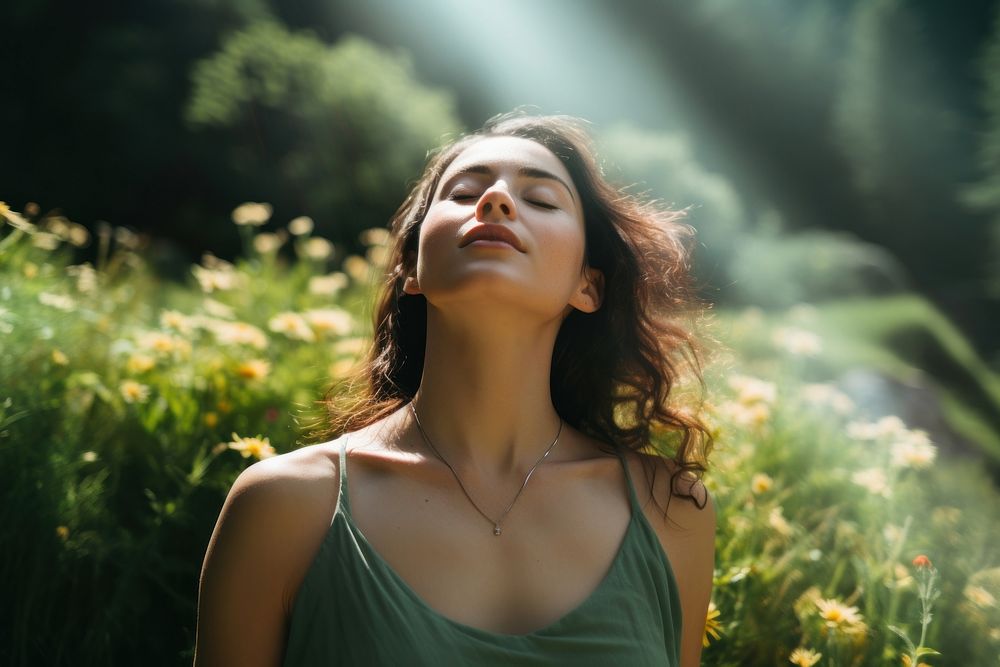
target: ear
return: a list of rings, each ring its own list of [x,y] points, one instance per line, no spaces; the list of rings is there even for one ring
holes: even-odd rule
[[[412,260],[407,263],[413,268],[406,272],[406,276],[404,280],[403,291],[405,294],[416,295],[422,293],[416,275],[417,271],[415,258],[409,258]]]
[[[604,294],[604,277],[601,271],[588,266],[584,270],[576,290],[568,304],[585,313],[591,313],[597,311],[603,302]]]

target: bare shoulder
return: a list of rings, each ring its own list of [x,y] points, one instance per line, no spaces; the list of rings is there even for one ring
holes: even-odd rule
[[[283,646],[285,625],[298,589],[329,528],[337,502],[338,478],[336,459],[330,455],[330,444],[307,447],[255,463],[242,472],[233,484],[222,508],[205,555],[199,593],[196,665],[236,664],[247,665],[278,664]],[[244,619],[234,624],[233,618]]]
[[[675,461],[660,456],[630,451],[628,457],[630,470],[640,501],[648,517],[655,514],[660,520],[652,522],[655,528],[667,524],[664,528],[684,531],[715,530],[715,506],[710,494],[704,483],[690,472],[675,474],[679,468]],[[666,522],[662,514],[665,508],[667,512]]]
[[[683,621],[680,642],[680,667],[695,667],[700,664],[704,626],[712,591],[715,561],[716,511],[713,500],[703,482],[692,475],[683,473],[673,476],[679,467],[674,461],[651,455],[635,453],[630,459],[630,470],[636,471],[633,475],[646,516],[656,532],[677,584]],[[665,519],[661,507],[667,508],[667,515]],[[650,502],[654,496],[657,502]]]

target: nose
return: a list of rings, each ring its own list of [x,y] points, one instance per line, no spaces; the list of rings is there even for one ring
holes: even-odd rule
[[[516,215],[515,203],[505,189],[497,187],[492,187],[481,196],[476,209],[476,219],[482,221],[498,221],[504,219],[513,220]]]

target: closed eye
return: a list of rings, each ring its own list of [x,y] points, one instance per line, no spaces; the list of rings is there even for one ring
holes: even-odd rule
[[[548,210],[554,210],[559,207],[544,202],[533,200],[524,200],[528,203],[534,206]]]
[[[462,200],[477,199],[478,195],[465,194],[461,193],[451,193],[448,197],[449,200],[460,201]]]

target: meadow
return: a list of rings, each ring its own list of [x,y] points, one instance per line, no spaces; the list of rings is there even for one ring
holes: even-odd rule
[[[147,239],[123,227],[99,224],[96,233],[59,216],[42,217],[29,207],[19,213],[0,203],[0,539],[0,661],[8,665],[189,664],[193,649],[198,577],[204,550],[226,492],[237,475],[252,462],[305,445],[325,414],[321,399],[363,356],[370,334],[370,299],[385,254],[386,230],[364,231],[365,254],[350,255],[317,234],[308,217],[276,225],[267,204],[246,203],[231,215],[245,251],[233,264],[207,253],[181,283],[158,276]],[[708,394],[702,407],[716,439],[706,480],[718,507],[715,589],[705,628],[705,665],[1000,665],[1000,492],[983,461],[995,461],[995,434],[976,412],[964,408],[961,391],[943,392],[955,422],[979,437],[985,458],[946,456],[928,434],[890,413],[873,418],[824,374],[853,360],[907,367],[897,353],[877,343],[878,319],[857,312],[914,312],[912,297],[799,307],[776,313],[715,310],[711,329],[723,344],[706,371]],[[976,386],[991,396],[997,379],[979,368]],[[83,246],[97,248],[96,263],[72,263]],[[662,432],[651,445],[669,451],[672,433]],[[839,338],[822,334],[837,320]],[[960,349],[953,339],[941,349]]]

